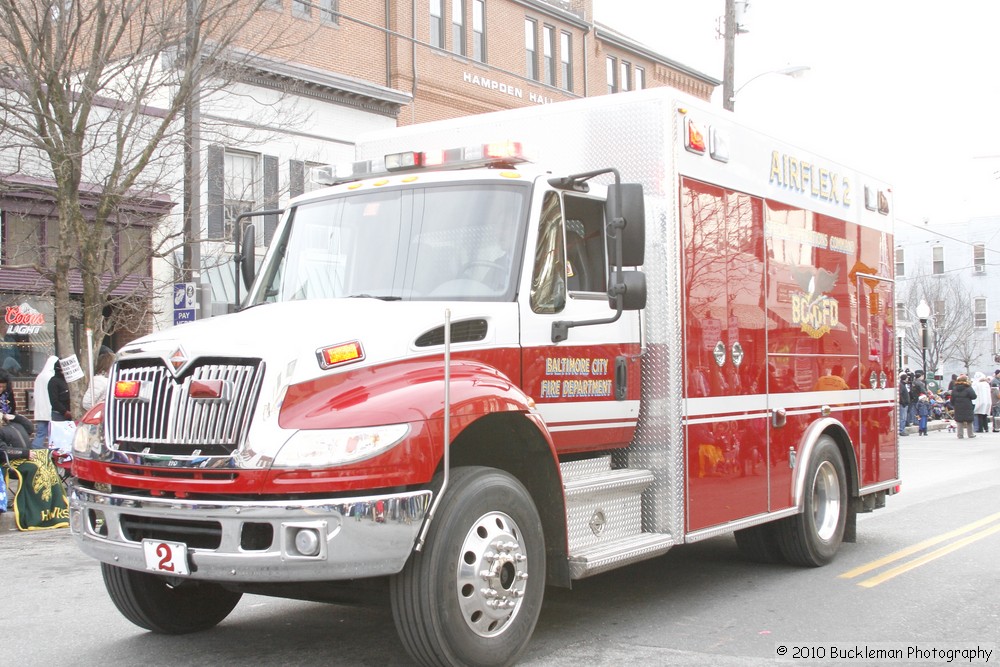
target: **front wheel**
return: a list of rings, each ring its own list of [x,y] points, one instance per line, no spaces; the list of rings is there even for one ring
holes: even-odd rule
[[[832,438],[824,435],[817,442],[807,470],[803,512],[778,522],[776,528],[779,545],[784,556],[792,564],[816,567],[829,563],[835,556],[842,542],[846,523],[848,504],[845,467],[840,451]]]
[[[106,588],[114,604],[127,619],[139,627],[161,634],[187,634],[212,628],[226,618],[242,597],[242,593],[229,591],[218,584],[187,582],[183,585],[172,586],[166,578],[145,572],[136,571],[102,563],[101,568]]]
[[[430,526],[423,551],[413,553],[401,573],[393,577],[390,590],[394,620],[401,640],[412,657],[423,665],[507,665],[513,663],[527,645],[541,609],[545,579],[545,553],[543,532],[536,508],[526,489],[513,476],[492,468],[467,467],[453,470],[448,486]]]

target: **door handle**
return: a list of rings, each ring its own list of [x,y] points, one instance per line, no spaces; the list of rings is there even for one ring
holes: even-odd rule
[[[615,366],[615,400],[622,401],[626,399],[628,394],[627,388],[628,376],[628,357],[624,356],[617,356]]]

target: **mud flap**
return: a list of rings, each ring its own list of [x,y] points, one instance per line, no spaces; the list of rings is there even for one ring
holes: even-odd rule
[[[847,513],[842,541],[846,543],[856,543],[857,539],[857,528],[856,521],[857,519],[858,507],[862,501],[858,498],[852,498]]]

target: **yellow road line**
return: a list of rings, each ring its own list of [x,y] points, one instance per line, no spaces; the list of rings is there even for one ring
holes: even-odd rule
[[[880,584],[885,581],[970,544],[1000,531],[1000,524],[969,536],[908,562],[891,569],[877,576],[859,582],[859,586],[870,588]]]
[[[1000,519],[1000,512],[994,514],[938,536],[933,537],[874,561],[860,566],[842,574],[838,577],[848,579],[853,578],[923,550],[936,544],[971,531]]]

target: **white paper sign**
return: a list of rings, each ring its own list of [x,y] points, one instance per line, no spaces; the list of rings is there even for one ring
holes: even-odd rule
[[[65,378],[67,382],[73,382],[85,377],[78,359],[75,354],[69,357],[59,360]]]

